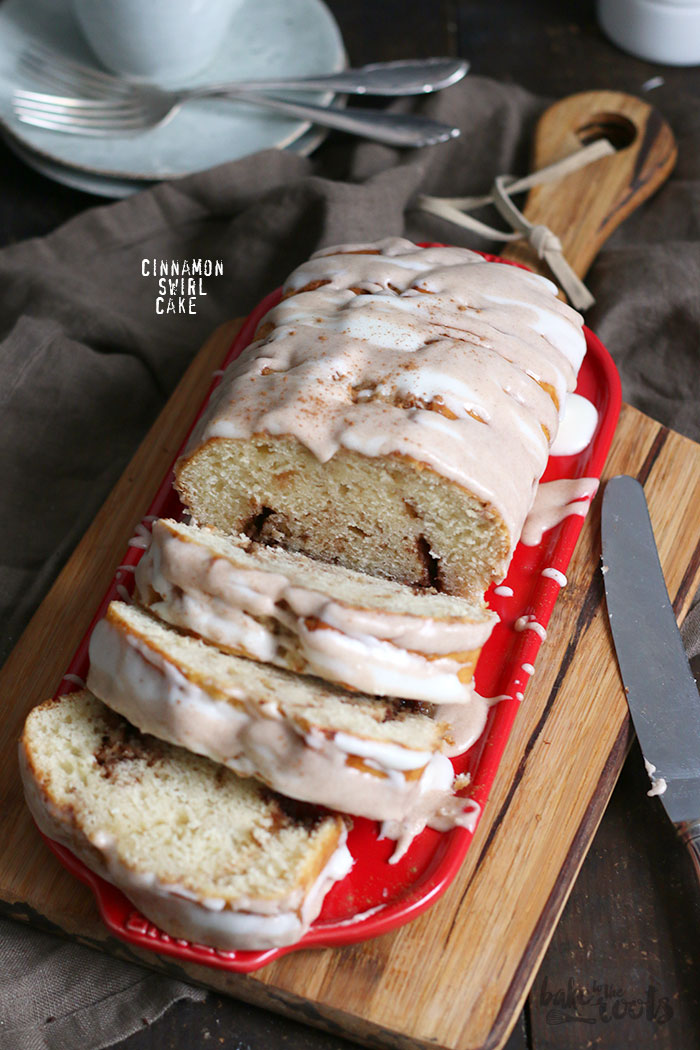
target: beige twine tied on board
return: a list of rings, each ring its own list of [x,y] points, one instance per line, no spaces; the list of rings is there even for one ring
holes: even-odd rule
[[[545,261],[571,303],[576,309],[583,310],[593,305],[595,300],[585,285],[572,269],[564,255],[559,238],[545,225],[535,225],[528,221],[512,200],[513,196],[539,185],[557,180],[616,151],[608,140],[599,140],[584,147],[563,159],[520,179],[510,175],[500,175],[495,178],[491,191],[487,195],[456,198],[439,198],[423,194],[417,199],[416,207],[471,230],[487,238],[508,242],[525,238],[540,258]],[[489,204],[493,205],[511,227],[510,231],[499,230],[472,217],[469,212]]]

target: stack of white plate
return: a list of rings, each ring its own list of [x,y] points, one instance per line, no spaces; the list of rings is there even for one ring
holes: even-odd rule
[[[40,173],[74,188],[109,197],[124,197],[156,181],[177,178],[269,148],[282,148],[308,155],[322,140],[326,132],[302,121],[233,100],[207,99],[189,102],[165,125],[139,133],[107,138],[93,138],[48,131],[18,122],[11,109],[14,87],[47,90],[20,73],[17,62],[23,50],[34,42],[51,48],[63,57],[101,68],[85,41],[71,13],[68,0],[6,0],[0,6],[0,133],[13,151]],[[237,12],[212,64],[187,85],[270,77],[300,76],[336,72],[345,67],[345,55],[340,30],[322,0],[247,0]],[[330,93],[303,96],[318,104],[329,105],[334,96]]]

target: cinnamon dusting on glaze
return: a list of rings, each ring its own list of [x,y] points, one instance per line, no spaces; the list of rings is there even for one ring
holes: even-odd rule
[[[376,245],[343,245],[320,252],[293,273],[285,285],[283,299],[262,322],[274,326],[267,338],[252,344],[228,370],[211,405],[192,438],[190,451],[217,437],[249,439],[253,434],[285,435],[299,440],[323,464],[342,449],[370,457],[396,455],[424,465],[468,491],[504,523],[513,547],[530,507],[535,483],[546,465],[550,441],[558,429],[558,407],[572,388],[586,347],[579,315],[557,299],[555,286],[544,278],[459,248],[420,248],[400,238],[389,238]],[[323,321],[324,341],[318,339],[319,318]],[[366,389],[371,396],[357,398]]]

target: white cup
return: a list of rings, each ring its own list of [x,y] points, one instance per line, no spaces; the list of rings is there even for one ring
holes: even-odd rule
[[[598,0],[598,19],[601,27],[614,43],[633,54],[650,61],[679,66],[700,64],[700,0]]]
[[[232,16],[243,0],[72,0],[75,16],[92,49],[107,68],[128,78],[187,83],[189,78],[203,70],[213,59],[222,44]]]

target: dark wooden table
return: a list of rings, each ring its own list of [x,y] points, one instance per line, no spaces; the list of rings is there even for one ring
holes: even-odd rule
[[[658,803],[646,799],[648,783],[637,747],[632,751],[533,986],[527,1005],[508,1043],[508,1050],[620,1050],[629,1046],[639,1050],[696,1050],[700,1045],[700,898],[689,861],[680,849]],[[609,44],[598,29],[592,0],[569,5],[550,0],[327,0],[341,27],[352,63],[437,54],[462,55],[471,61],[473,72],[514,82],[551,98],[591,88],[611,88],[641,95],[652,78],[664,78],[649,96],[663,110],[665,100],[700,94],[700,68],[659,67],[624,54]],[[352,1044],[224,997],[212,995],[202,1004],[178,1003],[159,1021],[119,1044],[119,1050],[163,1050],[186,1047],[190,1050],[268,1050],[279,1047],[288,1050],[339,1050]],[[64,220],[97,203],[94,197],[53,184],[24,166],[0,144],[0,244],[48,232]]]

